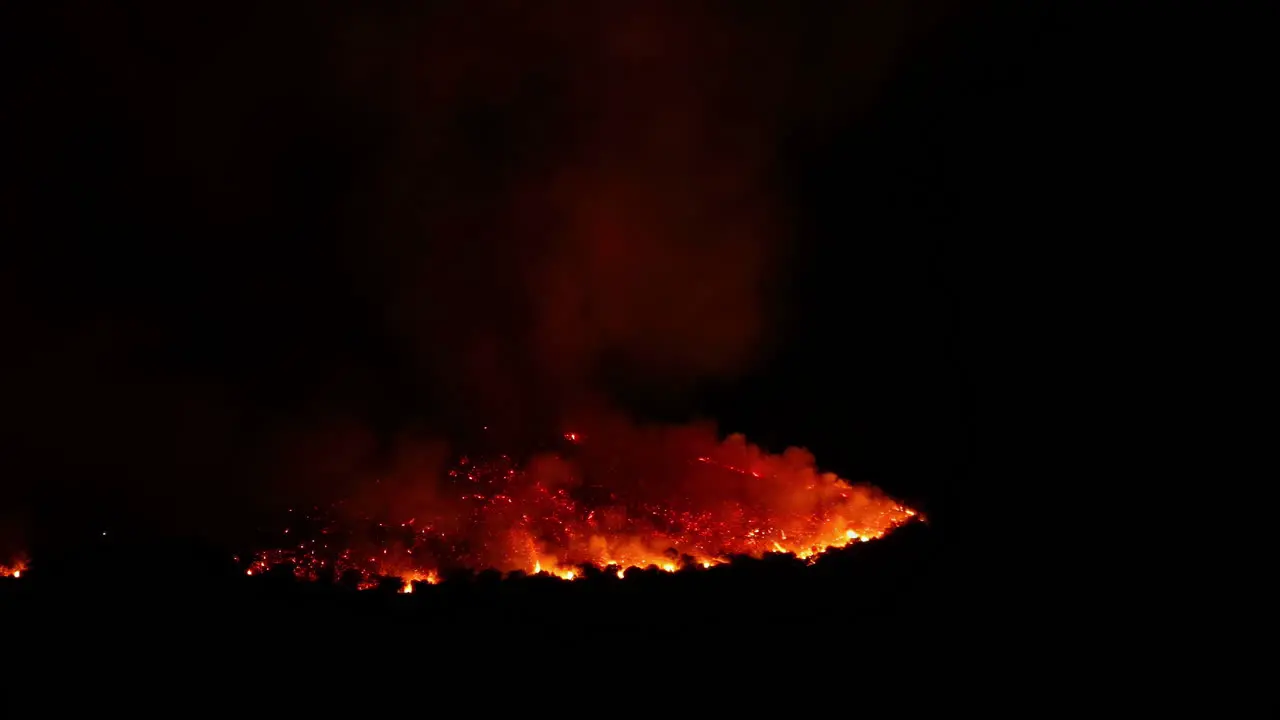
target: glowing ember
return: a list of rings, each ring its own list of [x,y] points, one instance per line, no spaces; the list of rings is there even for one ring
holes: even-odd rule
[[[542,455],[521,466],[506,455],[483,460],[461,456],[431,494],[430,511],[415,503],[412,518],[353,513],[342,504],[289,514],[289,527],[278,534],[281,545],[255,553],[245,574],[262,574],[274,566],[285,566],[302,578],[345,577],[362,588],[375,586],[379,577],[402,578],[401,593],[412,594],[414,582],[437,583],[440,572],[452,569],[518,571],[570,581],[583,578],[591,568],[611,571],[621,579],[629,568],[655,568],[664,572],[711,568],[737,555],[760,557],[770,552],[789,553],[811,562],[826,550],[878,538],[917,515],[869,485],[856,485],[814,469],[809,453],[794,448],[781,455],[766,454],[736,435],[722,442],[697,436],[680,436],[681,442],[662,442],[660,450],[644,455],[633,449],[617,457],[610,446],[594,457],[572,457],[573,452],[589,452],[598,435],[588,444],[578,433],[566,433],[569,453]]]

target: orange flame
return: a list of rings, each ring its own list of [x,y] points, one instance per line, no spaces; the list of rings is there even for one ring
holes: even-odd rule
[[[20,579],[23,572],[28,569],[27,563],[25,559],[19,558],[10,565],[0,565],[0,578],[5,577],[11,577],[16,579]]]
[[[360,587],[375,587],[378,577],[404,577],[403,595],[413,593],[413,582],[436,583],[443,566],[518,571],[572,581],[584,579],[583,567],[610,569],[620,579],[630,569],[707,570],[738,554],[759,557],[774,551],[812,562],[825,551],[875,539],[920,516],[868,485],[857,485],[813,468],[811,455],[794,449],[782,455],[766,454],[736,435],[722,442],[689,441],[697,447],[681,461],[668,462],[670,443],[657,449],[663,453],[652,469],[646,464],[650,459],[631,452],[640,469],[620,479],[618,492],[585,482],[580,467],[557,456],[537,458],[528,466],[520,466],[505,455],[492,460],[463,459],[447,475],[459,491],[456,501],[439,501],[439,513],[419,511],[408,521],[376,522],[378,540],[362,540],[346,521],[319,511],[313,516],[291,516],[289,539],[298,537],[300,520],[319,524],[321,529],[286,547],[258,553],[245,574],[260,573],[279,563],[292,564],[300,577],[317,578],[320,571],[360,573]],[[563,435],[579,449],[591,450],[577,432]],[[657,484],[648,479],[653,471],[666,473]]]

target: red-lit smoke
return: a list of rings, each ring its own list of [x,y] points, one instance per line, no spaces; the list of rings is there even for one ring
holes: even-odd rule
[[[916,24],[911,2],[818,12],[776,4],[653,2],[624,7],[591,3],[458,2],[297,13],[265,4],[246,15],[199,4],[164,4],[141,14],[105,6],[8,26],[42,28],[41,51],[24,58],[14,83],[13,184],[6,208],[34,249],[6,270],[4,316],[15,367],[0,378],[12,420],[3,481],[54,535],[97,519],[101,510],[193,535],[239,526],[234,511],[298,495],[351,493],[372,473],[444,464],[442,438],[461,426],[529,436],[562,426],[620,385],[676,395],[705,378],[731,378],[766,353],[775,336],[791,226],[784,156],[868,101]],[[631,448],[602,429],[583,430],[612,452],[648,464],[647,436]],[[383,483],[414,485],[420,471],[398,470]],[[80,258],[70,238],[86,238],[96,254]]]
[[[869,485],[850,483],[816,469],[811,454],[795,447],[780,455],[767,454],[738,434],[719,440],[713,426],[639,428],[615,419],[594,424],[590,433],[566,432],[564,448],[521,461],[509,456],[455,458],[432,472],[424,465],[396,469],[397,481],[371,480],[369,494],[327,506],[291,508],[272,546],[249,557],[244,571],[251,576],[283,564],[302,577],[355,572],[359,583],[371,584],[380,576],[433,582],[456,569],[549,572],[566,579],[581,577],[585,565],[622,573],[632,567],[674,570],[689,564],[710,567],[735,556],[787,551],[808,560],[830,548],[878,538],[916,514]]]

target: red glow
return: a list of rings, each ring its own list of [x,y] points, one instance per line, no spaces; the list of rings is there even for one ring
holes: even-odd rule
[[[399,577],[408,582],[437,583],[441,571],[451,569],[518,571],[581,580],[585,565],[608,570],[622,578],[628,568],[655,568],[672,573],[684,567],[707,569],[727,561],[731,555],[761,556],[769,552],[791,553],[810,562],[828,549],[879,538],[917,515],[870,485],[856,485],[815,469],[807,452],[796,449],[770,456],[737,435],[720,442],[706,429],[693,428],[639,436],[630,433],[586,444],[576,432],[563,434],[581,456],[542,455],[520,466],[508,456],[461,458],[446,469],[444,483],[422,482],[434,488],[430,512],[417,505],[412,517],[353,516],[340,505],[290,516],[290,543],[257,553],[246,573],[262,572],[274,565],[290,565],[298,576],[317,579],[323,573],[358,573],[361,587],[373,587],[379,577]],[[414,586],[407,583],[399,592],[411,594]]]
[[[21,578],[23,572],[29,568],[25,557],[20,557],[7,564],[0,564],[0,578],[7,577],[11,577],[17,579]]]

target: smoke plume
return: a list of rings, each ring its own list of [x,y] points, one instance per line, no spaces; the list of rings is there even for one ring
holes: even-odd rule
[[[57,506],[67,496],[86,498],[77,523],[106,506],[175,527],[203,527],[228,511],[318,488],[350,490],[351,478],[377,477],[390,486],[442,464],[449,433],[486,427],[517,439],[558,428],[611,399],[621,386],[647,393],[681,393],[708,378],[731,378],[766,357],[778,327],[789,230],[783,149],[822,132],[872,97],[903,41],[919,28],[913,11],[856,5],[816,15],[771,4],[644,3],[631,5],[505,2],[424,4],[297,13],[265,4],[246,14],[169,3],[138,14],[94,5],[0,24],[46,28],[38,42],[9,36],[12,107],[21,107],[5,134],[14,161],[6,185],[6,223],[24,248],[8,278],[15,367],[4,380],[16,453],[5,476],[23,505]],[[70,524],[62,512],[47,511],[43,523]]]

